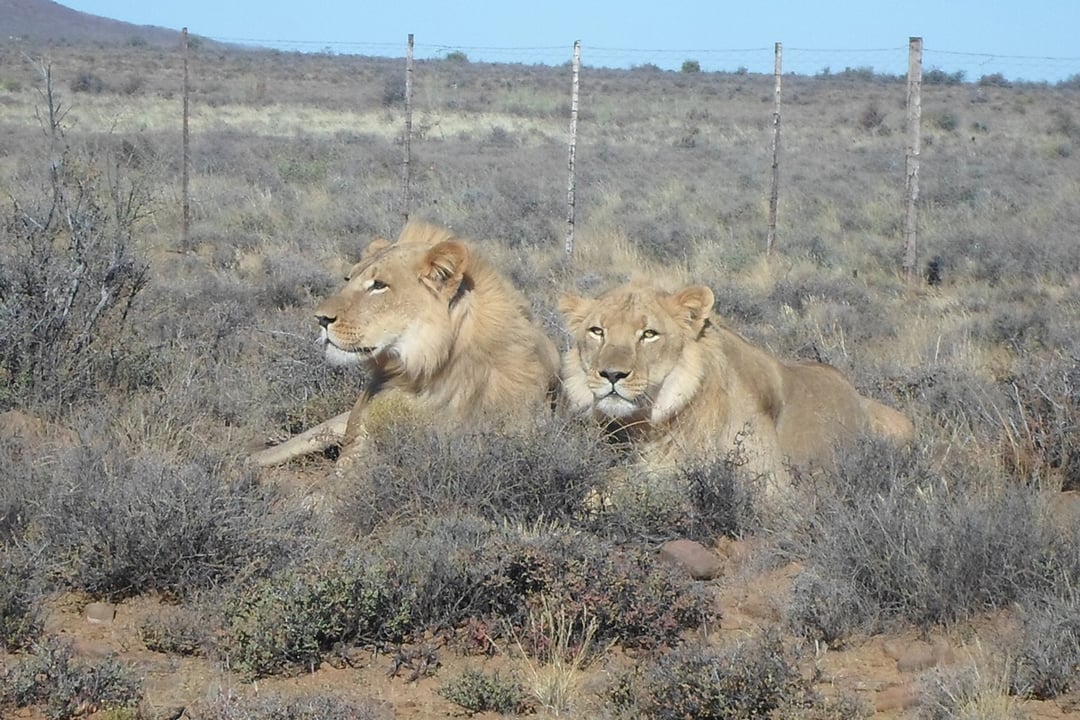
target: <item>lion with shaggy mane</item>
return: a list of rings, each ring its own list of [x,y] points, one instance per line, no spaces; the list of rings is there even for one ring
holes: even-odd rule
[[[563,396],[573,409],[596,416],[642,450],[645,459],[681,462],[725,456],[737,442],[745,444],[751,468],[779,480],[789,467],[810,468],[829,465],[836,445],[868,432],[906,444],[914,437],[914,426],[905,415],[859,393],[837,369],[821,363],[780,361],[713,318],[714,295],[708,287],[692,286],[672,294],[638,281],[616,288],[595,299],[564,295],[560,304],[573,338],[563,357]]]
[[[371,242],[348,275],[343,289],[320,304],[316,311],[326,358],[331,364],[363,368],[367,380],[352,409],[252,457],[260,466],[273,465],[341,443],[344,457],[355,456],[367,432],[365,425],[377,408],[402,406],[452,425],[529,416],[550,402],[557,380],[559,356],[553,343],[532,320],[526,298],[462,240],[446,228],[411,221],[393,243],[378,239]]]

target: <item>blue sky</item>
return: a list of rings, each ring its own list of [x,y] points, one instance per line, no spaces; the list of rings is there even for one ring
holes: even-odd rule
[[[804,73],[870,66],[881,72],[905,74],[908,36],[922,36],[925,44],[924,66],[965,72],[968,81],[996,71],[1012,79],[1057,81],[1080,73],[1080,0],[1029,0],[1025,2],[993,0],[741,0],[642,2],[609,0],[565,2],[477,2],[473,0],[329,0],[301,2],[271,2],[264,0],[66,0],[60,3],[81,11],[129,22],[175,28],[188,27],[192,33],[216,39],[254,41],[289,49],[403,56],[406,35],[414,32],[417,57],[440,57],[450,50],[462,50],[472,60],[558,63],[568,59],[574,40],[582,40],[584,65],[632,66],[647,63],[676,68],[686,59],[698,59],[704,70],[745,68],[771,73],[773,43],[782,42],[785,49],[784,70]]]

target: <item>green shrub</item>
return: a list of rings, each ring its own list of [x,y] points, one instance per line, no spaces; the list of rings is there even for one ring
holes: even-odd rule
[[[953,111],[938,111],[924,115],[924,122],[927,127],[933,127],[948,132],[955,131],[960,125],[960,119]]]
[[[686,73],[701,73],[701,67],[699,62],[695,60],[685,60],[681,66],[681,72]]]
[[[471,621],[489,625],[496,636],[505,628],[520,634],[529,623],[529,612],[546,602],[562,607],[572,617],[582,616],[583,608],[597,622],[595,641],[600,644],[616,641],[627,647],[662,647],[676,643],[683,632],[711,622],[716,615],[708,591],[645,549],[625,549],[556,525],[513,528],[474,518],[433,515],[426,521],[398,526],[333,559],[299,559],[294,566],[273,575],[234,587],[225,604],[222,640],[217,649],[232,666],[254,677],[294,672],[316,666],[331,647],[403,641],[433,627],[458,627]],[[579,639],[586,628],[576,627],[573,636]]]
[[[404,106],[405,100],[405,79],[395,74],[386,77],[383,87],[382,98],[382,105],[385,107]]]
[[[572,617],[582,617],[586,613],[598,622],[593,640],[600,646],[614,641],[626,647],[660,648],[676,643],[683,632],[712,622],[715,613],[705,588],[695,584],[679,569],[658,559],[654,553],[639,547],[621,548],[585,535],[554,533],[532,540],[524,540],[496,549],[504,561],[500,575],[489,579],[489,592],[503,603],[500,614],[520,628],[527,624],[527,608],[538,607],[545,601],[562,608]],[[585,628],[577,628],[578,636]]]
[[[1002,73],[992,73],[988,74],[982,75],[977,82],[978,85],[982,87],[1011,87],[1012,83],[1008,81]]]
[[[923,72],[922,77],[923,83],[929,85],[959,85],[963,83],[966,75],[965,71],[961,70],[949,73],[939,68],[934,67]]]
[[[888,131],[888,127],[885,125],[886,115],[875,101],[871,101],[863,110],[858,119],[858,123],[861,128],[866,131],[876,133],[884,133]]]
[[[879,609],[871,599],[861,596],[861,588],[856,582],[845,582],[843,578],[823,577],[816,569],[807,569],[798,575],[793,582],[790,607],[787,620],[797,634],[824,643],[833,648],[843,647],[844,640],[862,628],[875,623]]]
[[[409,589],[400,586],[399,578],[368,557],[356,555],[331,561],[307,562],[258,581],[244,584],[234,590],[224,605],[224,635],[218,649],[233,667],[253,677],[309,670],[321,663],[322,653],[335,644],[399,641],[415,626]]]
[[[438,691],[442,696],[466,709],[470,714],[481,712],[497,712],[503,714],[520,714],[527,710],[527,694],[520,684],[502,676],[497,672],[489,674],[467,667],[458,677],[449,679]]]
[[[656,661],[621,676],[611,692],[610,699],[622,717],[650,720],[681,720],[688,717],[697,720],[748,720],[772,716],[775,711],[797,707],[805,702],[808,690],[777,633],[767,633],[735,645],[720,648],[701,644],[690,644],[674,649]],[[784,712],[781,717],[790,717],[790,712]]]
[[[110,657],[95,663],[82,663],[75,660],[71,646],[55,638],[51,638],[40,646],[35,646],[33,654],[19,659],[0,678],[0,707],[26,708],[43,706],[44,715],[51,720],[64,720],[84,714],[88,711],[134,708],[142,698],[141,682],[136,678],[131,667]]]

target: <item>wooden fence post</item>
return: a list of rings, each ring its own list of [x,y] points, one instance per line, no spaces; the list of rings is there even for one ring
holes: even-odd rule
[[[567,231],[565,241],[565,252],[568,258],[573,252],[575,228],[575,170],[579,90],[580,54],[580,41],[576,40],[573,47],[571,113],[569,136],[569,153],[568,166],[569,170],[567,196],[568,207],[567,222]]]
[[[766,255],[771,256],[774,248],[776,236],[778,201],[779,163],[781,132],[781,89],[782,67],[782,44],[778,41],[775,45],[774,76],[774,103],[772,153],[772,173],[769,206],[768,228],[766,246]]]
[[[188,30],[186,26],[182,30],[183,54],[182,120],[182,207],[181,230],[181,247],[185,252],[189,247],[190,217],[190,201],[189,182],[191,159],[189,137],[189,98],[190,94],[189,73],[189,39]]]
[[[412,102],[414,35],[409,32],[406,59],[405,98],[405,124],[403,140],[404,153],[402,167],[402,213],[405,223],[409,219],[411,199],[410,195],[411,175],[411,145],[412,123]]]
[[[920,164],[921,140],[921,93],[922,65],[922,37],[909,37],[909,61],[907,91],[907,122],[908,142],[905,161],[907,206],[905,220],[905,251],[903,265],[905,279],[909,284],[915,276],[917,257],[917,203],[919,192],[918,176]]]

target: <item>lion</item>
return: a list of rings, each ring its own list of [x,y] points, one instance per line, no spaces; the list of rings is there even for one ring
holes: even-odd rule
[[[351,409],[284,442],[256,453],[252,459],[261,466],[275,465],[341,443],[344,457],[354,456],[366,433],[365,424],[370,415],[405,406],[426,420],[452,427],[510,416],[522,417],[553,401],[558,380],[559,352],[554,344],[533,320],[525,297],[462,239],[446,228],[416,221],[406,224],[396,242],[374,239],[348,274],[345,287],[318,305],[315,314],[321,329],[320,342],[331,365],[360,367],[365,373],[365,386]]]
[[[714,294],[707,286],[692,286],[670,294],[640,280],[615,288],[595,299],[566,295],[559,300],[572,340],[562,359],[562,395],[571,410],[592,415],[607,424],[648,460],[678,463],[726,456],[739,443],[752,470],[765,474],[771,489],[792,469],[828,467],[836,445],[862,434],[880,435],[905,445],[914,438],[914,424],[903,414],[859,393],[837,368],[814,362],[784,362],[755,346],[713,316]]]

